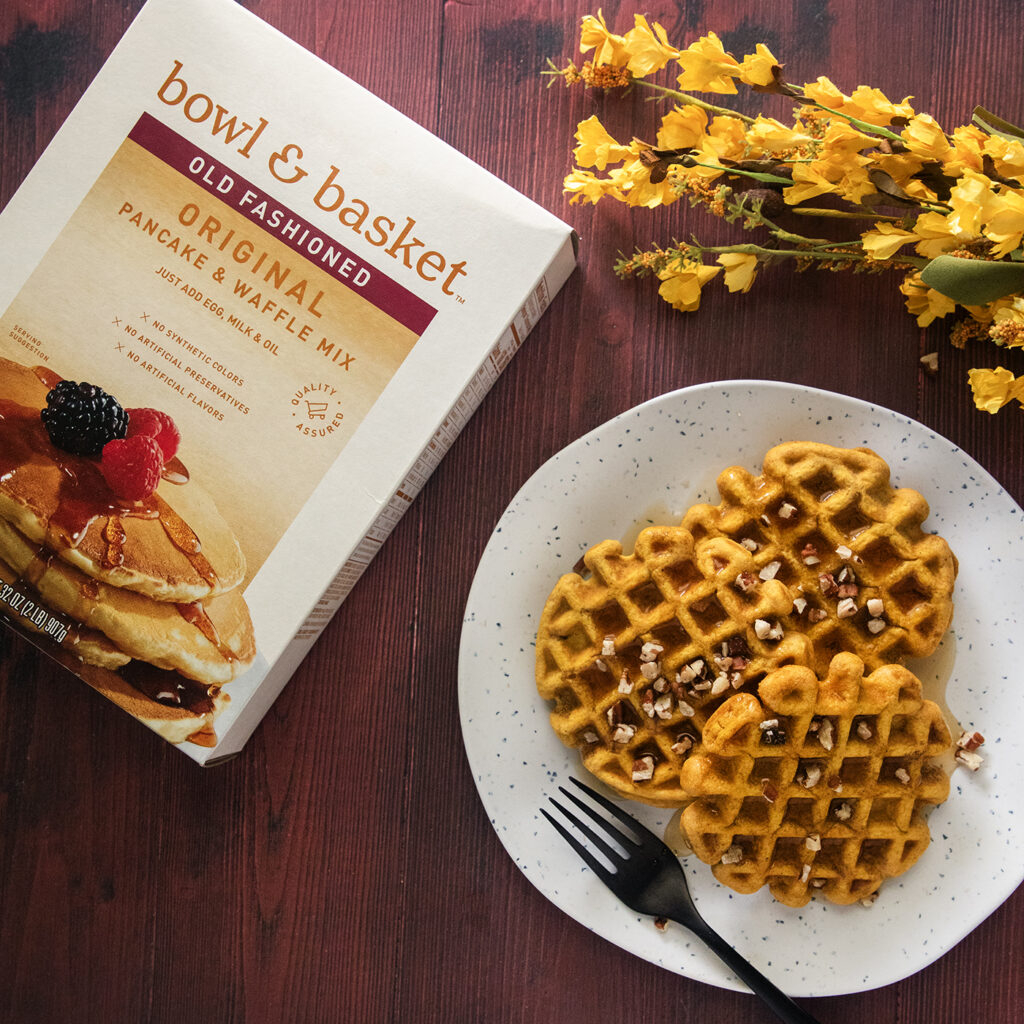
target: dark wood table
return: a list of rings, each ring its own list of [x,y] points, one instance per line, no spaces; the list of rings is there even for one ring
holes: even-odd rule
[[[1019,503],[1024,496],[1024,419],[1016,407],[993,416],[975,411],[965,379],[969,367],[1002,365],[1024,373],[1024,356],[978,341],[954,349],[941,321],[922,331],[906,313],[895,277],[770,270],[743,296],[710,287],[697,314],[678,314],[657,299],[652,282],[620,282],[611,271],[616,253],[698,231],[711,239],[732,230],[681,203],[652,215],[618,205],[570,206],[561,189],[576,123],[595,112],[620,134],[652,114],[639,94],[625,100],[543,85],[544,58],[574,56],[581,8],[540,0],[432,4],[251,0],[245,6],[579,229],[580,267],[481,407],[243,752],[232,762],[204,771],[12,636],[0,634],[0,1019],[13,1022],[497,1022],[765,1021],[770,1017],[753,997],[689,981],[627,954],[555,909],[518,871],[488,823],[463,752],[456,693],[461,620],[475,567],[501,511],[531,473],[565,444],[632,405],[681,386],[733,377],[781,380],[837,391],[892,408],[932,426],[983,464]],[[1024,114],[1019,11],[995,0],[893,4],[814,0],[694,3],[645,7],[679,42],[715,29],[738,54],[766,41],[799,83],[827,74],[848,90],[864,82],[931,112],[947,127],[967,122],[977,102],[1017,120]],[[3,5],[0,15],[0,203],[8,200],[127,26],[138,0],[43,0]],[[1019,890],[966,939],[923,971],[879,990],[803,1002],[824,1022],[1012,1024],[1024,1018],[1024,893]],[[627,27],[634,8],[604,3],[610,24]],[[925,374],[918,356],[938,351],[938,373]],[[769,96],[767,110],[785,117],[785,103]]]

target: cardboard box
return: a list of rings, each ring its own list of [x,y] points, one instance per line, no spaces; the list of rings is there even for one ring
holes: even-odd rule
[[[95,687],[206,765],[238,751],[575,265],[570,228],[229,0],[150,0],[0,218],[0,615]],[[53,444],[39,411],[60,379],[98,385],[129,411],[127,431],[151,440],[121,441],[95,453],[69,453],[63,434]],[[130,456],[165,461],[156,493],[134,495],[146,472],[122,465]],[[175,454],[153,418],[145,408],[168,414],[181,435]]]

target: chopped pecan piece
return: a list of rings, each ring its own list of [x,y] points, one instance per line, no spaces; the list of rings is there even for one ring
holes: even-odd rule
[[[978,771],[984,762],[984,760],[978,753],[965,749],[961,748],[956,750],[955,760],[972,771]]]
[[[647,781],[653,778],[655,765],[653,755],[646,755],[634,760],[631,776],[634,782]]]
[[[738,844],[734,844],[725,851],[721,858],[721,863],[727,865],[738,864],[742,862],[744,856],[742,848]]]
[[[984,743],[984,739],[983,735],[975,731],[969,732],[964,730],[956,741],[957,748],[971,752],[975,751]]]
[[[743,571],[739,573],[734,581],[735,587],[743,593],[749,593],[758,587],[758,580],[750,571]]]
[[[686,754],[693,746],[694,741],[693,737],[686,733],[682,733],[677,737],[676,741],[671,747],[672,752],[680,756]]]
[[[627,723],[621,723],[616,725],[612,734],[611,738],[613,742],[621,744],[627,744],[632,740],[636,732],[635,726]]]
[[[835,807],[834,813],[835,818],[840,821],[847,821],[852,817],[853,809],[849,803],[844,802]]]

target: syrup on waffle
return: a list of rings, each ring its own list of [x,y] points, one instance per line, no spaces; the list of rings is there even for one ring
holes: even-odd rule
[[[709,537],[696,544],[689,531],[677,526],[653,526],[641,531],[632,553],[624,554],[620,542],[606,539],[584,554],[585,574],[569,573],[558,580],[542,612],[537,641],[536,680],[540,696],[554,702],[550,721],[563,743],[580,749],[584,766],[619,795],[658,806],[680,807],[688,797],[678,778],[681,764],[693,750],[699,750],[704,723],[719,704],[736,691],[753,688],[771,670],[786,664],[810,665],[813,651],[805,634],[785,631],[779,623],[792,610],[792,598],[781,580],[760,580],[752,553],[726,537]]]
[[[870,668],[932,654],[949,625],[953,612],[952,591],[958,568],[946,541],[920,528],[930,509],[921,494],[908,488],[892,488],[887,463],[868,448],[843,449],[815,442],[790,442],[773,447],[764,458],[762,473],[756,477],[741,467],[727,468],[719,477],[720,505],[698,504],[684,516],[682,525],[697,538],[728,537],[751,550],[757,569],[788,585],[795,599],[792,613],[783,617],[784,629],[804,631],[815,644],[817,672],[824,673],[836,652],[855,652]]]
[[[885,879],[903,873],[917,860],[931,841],[923,810],[948,796],[949,779],[936,758],[952,749],[950,735],[937,704],[921,698],[921,682],[903,666],[884,666],[865,676],[864,662],[850,653],[837,655],[821,682],[807,667],[788,666],[768,675],[758,687],[760,701],[749,693],[734,695],[705,723],[702,750],[687,760],[681,772],[682,785],[697,797],[681,814],[680,827],[697,856],[710,865],[719,881],[740,893],[750,893],[767,884],[773,896],[785,905],[802,906],[815,894],[841,905],[871,898]]]

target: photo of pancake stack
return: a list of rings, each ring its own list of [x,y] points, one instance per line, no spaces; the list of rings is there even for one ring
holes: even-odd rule
[[[0,357],[0,615],[103,694],[171,742],[215,746],[214,720],[230,699],[223,687],[241,675],[256,659],[255,633],[241,587],[247,567],[235,534],[177,453],[181,439],[172,418],[156,408],[126,408],[94,384],[64,380],[47,367],[28,367]]]
[[[933,654],[951,624],[957,561],[945,539],[921,529],[930,509],[920,492],[891,486],[888,464],[868,448],[845,449],[815,442],[787,442],[767,451],[760,475],[732,466],[717,477],[721,503],[695,505],[678,525],[645,527],[628,554],[617,540],[605,540],[588,549],[578,570],[559,578],[543,608],[536,640],[537,690],[551,705],[550,723],[564,744],[579,749],[584,767],[619,797],[681,811],[671,826],[724,885],[747,894],[766,886],[781,903],[799,907],[816,895],[841,904],[874,900],[883,880],[908,870],[930,843],[925,811],[949,795],[948,769],[955,761],[976,770],[980,734],[953,736],[938,705],[922,696],[922,684],[903,662]]]

